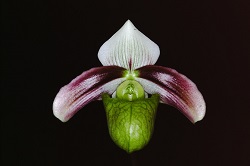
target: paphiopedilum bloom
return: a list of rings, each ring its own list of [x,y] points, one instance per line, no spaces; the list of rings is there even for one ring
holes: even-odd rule
[[[53,106],[53,112],[55,116],[63,122],[66,122],[88,103],[97,100],[103,100],[104,105],[107,117],[108,126],[110,135],[114,142],[120,147],[130,153],[134,151],[142,149],[149,141],[152,135],[157,107],[159,103],[171,105],[183,113],[190,121],[194,123],[202,119],[205,114],[205,103],[201,94],[194,83],[185,76],[170,68],[154,65],[160,54],[159,48],[156,44],[143,34],[128,20],[111,38],[102,45],[98,53],[98,57],[103,66],[101,67],[96,67],[84,72],[73,80],[67,85],[61,88],[54,101]]]

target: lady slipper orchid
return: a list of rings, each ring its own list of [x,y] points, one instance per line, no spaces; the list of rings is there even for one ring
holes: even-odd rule
[[[128,20],[119,31],[118,31],[107,41],[102,45],[98,53],[98,57],[103,66],[94,68],[84,72],[73,80],[67,85],[61,88],[54,101],[53,106],[53,112],[55,116],[63,122],[66,122],[82,108],[92,101],[102,99],[106,112],[109,131],[111,137],[118,146],[130,153],[134,151],[142,149],[149,141],[152,135],[157,107],[159,102],[173,106],[182,112],[190,121],[194,123],[202,119],[205,114],[205,103],[201,94],[194,83],[185,76],[172,69],[160,66],[154,66],[159,56],[160,52],[159,48],[156,44],[143,34]]]

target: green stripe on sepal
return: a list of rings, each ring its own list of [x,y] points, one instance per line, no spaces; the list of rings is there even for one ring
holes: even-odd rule
[[[159,95],[155,94],[148,98],[140,99],[132,101],[123,100],[118,98],[112,98],[107,94],[102,94],[102,98],[106,112],[109,131],[110,135],[112,139],[119,147],[123,149],[129,153],[142,149],[146,145],[147,145],[153,133],[155,117],[159,100]]]

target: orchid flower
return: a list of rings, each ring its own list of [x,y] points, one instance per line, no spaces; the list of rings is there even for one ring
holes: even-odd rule
[[[159,57],[160,51],[158,46],[135,27],[129,19],[111,38],[102,45],[98,53],[98,57],[103,66],[94,68],[84,72],[69,83],[60,89],[53,103],[53,112],[55,116],[63,122],[67,121],[72,117],[87,104],[96,100],[102,100],[105,108],[110,136],[117,145],[129,153],[141,149],[148,144],[153,132],[156,112],[159,103],[167,104],[174,107],[180,111],[193,123],[194,123],[204,118],[206,106],[203,97],[194,83],[185,76],[170,68],[154,65]]]

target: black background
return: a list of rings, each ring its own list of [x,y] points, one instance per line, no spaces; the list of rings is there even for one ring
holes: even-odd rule
[[[60,1],[25,1],[5,0],[2,4],[1,75],[1,165],[26,165],[56,165],[60,166],[69,165],[91,165],[128,166],[133,164],[141,166],[148,165],[163,165],[172,166],[187,165],[198,166],[237,165],[244,166],[250,163],[249,155],[250,151],[249,88],[250,42],[249,38],[250,22],[249,5],[248,1],[219,1],[215,0],[205,1],[186,1],[176,0],[154,1],[86,1],[82,0]],[[207,106],[207,113],[204,119],[194,125],[177,110],[169,106],[161,104],[158,109],[154,134],[149,144],[142,150],[135,153],[132,157],[115,145],[109,137],[104,109],[101,101],[92,102],[79,111],[69,122],[63,123],[53,116],[52,105],[55,96],[61,87],[86,70],[101,65],[97,57],[98,48],[119,29],[129,18],[137,28],[160,46],[161,55],[156,65],[160,65],[173,68],[187,76],[197,84],[205,99]]]

